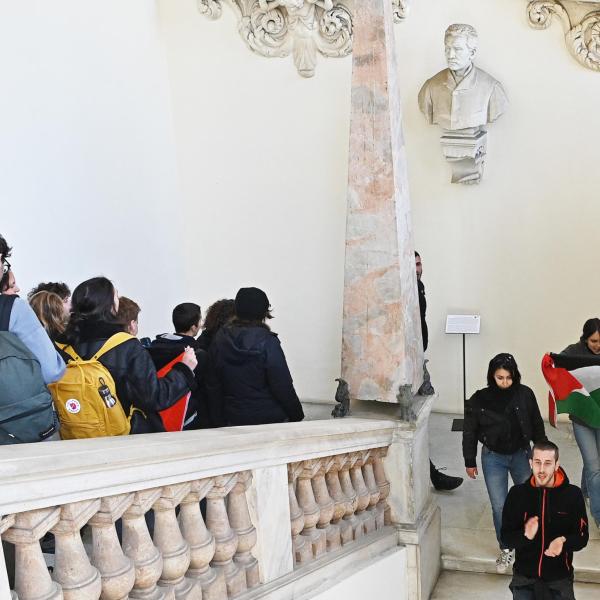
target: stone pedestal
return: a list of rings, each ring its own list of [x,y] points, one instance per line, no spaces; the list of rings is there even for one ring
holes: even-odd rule
[[[441,136],[441,143],[443,152],[452,169],[452,183],[473,184],[478,184],[482,179],[487,146],[487,132],[482,128],[472,128],[463,130],[447,131]]]
[[[406,152],[401,122],[401,105],[394,44],[392,3],[387,0],[364,0],[355,4],[346,243],[342,361],[342,378],[348,383],[351,400],[379,400],[397,404],[399,390],[404,387],[415,393],[422,381],[423,357],[408,187]]]

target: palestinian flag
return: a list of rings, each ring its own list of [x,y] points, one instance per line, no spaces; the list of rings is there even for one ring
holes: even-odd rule
[[[573,356],[551,353],[544,356],[542,362],[542,372],[551,389],[549,395],[549,416],[550,422],[555,428],[557,414],[566,413],[577,417],[591,427],[600,428],[600,356],[590,355]]]

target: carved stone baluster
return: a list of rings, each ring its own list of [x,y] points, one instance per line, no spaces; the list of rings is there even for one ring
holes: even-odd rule
[[[20,600],[64,600],[60,585],[51,579],[43,555],[39,541],[60,519],[60,507],[29,511],[15,515],[14,522],[2,536],[2,539],[15,545],[15,590]]]
[[[351,454],[351,460],[350,477],[358,499],[357,506],[355,513],[360,523],[360,527],[362,530],[362,534],[367,533],[365,529],[365,520],[371,517],[364,512],[369,505],[370,499],[370,495],[363,478],[362,471],[362,454],[359,452],[355,452]],[[355,530],[355,539],[357,536]]]
[[[102,582],[102,600],[126,600],[135,582],[135,570],[133,561],[124,554],[118,539],[115,523],[133,502],[135,494],[123,494],[114,496],[106,497],[101,500],[100,509],[89,521],[92,531],[93,540],[91,562],[100,571]]]
[[[300,534],[304,527],[304,514],[298,503],[296,495],[295,486],[298,473],[301,468],[301,463],[288,464],[288,487],[291,525],[292,543],[294,566],[301,564],[305,564],[312,559],[312,549],[309,543],[307,543],[306,538]]]
[[[245,572],[239,568],[233,560],[238,544],[238,537],[236,532],[231,528],[225,503],[225,498],[237,482],[237,473],[214,478],[214,486],[207,496],[207,525],[215,540],[216,548],[212,566],[218,570],[225,581],[229,598],[235,597],[246,590],[246,581]]]
[[[383,459],[387,454],[388,447],[376,449],[373,453],[373,467],[375,479],[380,492],[380,499],[377,505],[379,527],[391,524],[390,509],[387,501],[390,491],[390,484],[386,477],[384,468]]]
[[[227,600],[227,591],[223,577],[219,577],[216,571],[210,567],[210,562],[213,558],[215,551],[215,541],[206,526],[200,510],[200,502],[213,487],[213,480],[209,478],[191,482],[191,491],[182,501],[180,505],[179,521],[182,533],[184,537],[190,546],[191,556],[190,566],[185,577],[197,580],[201,584],[203,600]]]
[[[4,586],[5,590],[9,586],[8,580],[9,568],[14,569],[14,564],[11,563],[11,568],[6,559],[7,558],[3,551],[3,547],[1,544],[1,535],[8,529],[14,525],[15,521],[15,515],[6,515],[8,516],[0,517],[0,570],[4,566],[7,568],[5,573],[0,572],[0,591]],[[11,591],[11,600],[17,600],[16,592]],[[12,553],[12,554],[14,563],[14,553]]]
[[[160,496],[153,505],[155,518],[154,535],[154,542],[161,552],[163,559],[163,570],[157,585],[173,590],[176,600],[200,600],[202,596],[200,582],[184,577],[190,565],[190,547],[183,537],[176,516],[176,509],[184,497],[191,492],[191,483],[182,483],[163,487]]]
[[[249,513],[246,492],[252,482],[252,475],[251,471],[238,472],[237,483],[229,493],[227,509],[231,527],[235,530],[238,536],[238,545],[234,560],[245,573],[247,588],[255,587],[260,584],[260,576],[258,562],[251,552],[256,544],[257,538],[256,530],[252,523]]]
[[[168,600],[164,589],[158,588],[157,583],[163,570],[163,562],[162,555],[151,539],[144,516],[161,495],[161,487],[137,492],[134,496],[133,502],[123,514],[123,552],[134,562],[135,572],[135,584],[129,595],[129,599],[142,600]]]
[[[329,493],[334,502],[334,511],[331,524],[339,528],[341,545],[345,545],[353,540],[353,535],[352,528],[347,520],[343,518],[346,513],[353,512],[351,503],[344,493],[340,484],[339,473],[345,460],[344,455],[334,456],[325,477]]]
[[[356,513],[358,505],[358,496],[352,484],[350,473],[350,469],[357,459],[356,455],[350,454],[343,455],[343,460],[339,474],[340,483],[344,494],[348,500],[348,504],[346,508],[344,519],[351,527],[352,535],[353,540],[360,538],[363,534],[363,525],[361,520],[357,517]]]
[[[333,457],[318,459],[319,468],[312,480],[312,485],[315,498],[320,510],[320,513],[317,528],[325,531],[326,539],[326,547],[327,551],[332,551],[341,547],[341,540],[340,529],[338,525],[331,522],[335,511],[335,502],[331,497],[328,490],[325,478],[326,472],[330,469],[334,462]]]
[[[380,492],[374,476],[373,465],[373,455],[378,450],[370,450],[363,453],[363,466],[362,468],[364,480],[370,495],[369,508],[368,506],[367,513],[372,517],[367,521],[365,521],[366,532],[370,533],[378,528],[377,516],[378,514],[377,505],[380,499]]]
[[[299,472],[297,482],[297,494],[298,502],[304,513],[304,528],[301,535],[305,536],[311,545],[313,555],[315,558],[320,556],[326,552],[326,538],[325,531],[317,529],[316,525],[319,521],[320,515],[320,509],[315,499],[314,493],[312,485],[312,480],[319,468],[319,460],[302,461],[302,468]]]
[[[80,530],[100,508],[100,499],[96,499],[66,504],[62,506],[59,521],[51,530],[55,537],[55,558],[54,579],[61,585],[65,600],[97,600],[101,593],[101,577],[97,569],[91,565],[83,544]]]

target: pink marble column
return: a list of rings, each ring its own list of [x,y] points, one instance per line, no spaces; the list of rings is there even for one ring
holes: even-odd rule
[[[342,356],[342,378],[348,382],[351,399],[397,402],[399,391],[416,393],[422,379],[423,357],[408,186],[406,150],[401,123],[402,119],[393,30],[392,3],[388,0],[363,0],[355,3],[347,218]]]

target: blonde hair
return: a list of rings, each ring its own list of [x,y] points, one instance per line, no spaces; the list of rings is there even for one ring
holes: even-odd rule
[[[51,339],[54,340],[65,332],[67,321],[63,302],[59,295],[52,292],[44,291],[40,291],[31,296],[29,303],[39,320]]]

